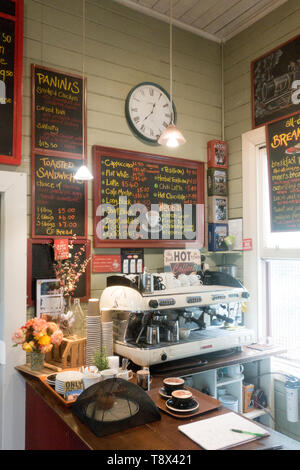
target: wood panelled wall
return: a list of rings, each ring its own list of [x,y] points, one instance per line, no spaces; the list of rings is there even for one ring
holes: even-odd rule
[[[225,139],[229,144],[230,165],[229,172],[229,218],[242,217],[242,148],[241,135],[252,129],[251,112],[251,82],[250,69],[251,61],[276,47],[282,43],[299,34],[300,16],[300,0],[289,0],[280,7],[232,39],[225,43],[224,52],[225,111]]]
[[[174,82],[174,99],[178,112],[178,124],[187,139],[187,145],[170,152],[161,147],[151,147],[143,144],[133,136],[125,120],[124,108],[126,96],[132,87],[141,81],[154,81],[169,90],[169,28],[167,24],[124,7],[111,0],[86,0],[86,45],[85,68],[87,80],[88,136],[88,161],[91,166],[91,148],[93,144],[150,152],[177,157],[206,161],[206,144],[208,140],[221,137],[221,67],[220,48],[218,44],[178,29],[174,28],[173,70]],[[22,165],[16,168],[1,165],[0,170],[20,171],[28,173],[28,235],[30,237],[31,173],[31,63],[73,73],[82,73],[82,0],[24,0],[24,52]],[[162,249],[146,250],[146,264],[153,269],[162,266]],[[105,284],[106,275],[96,274],[92,276],[92,297],[99,297]],[[88,235],[92,240],[92,183],[89,183],[88,202]],[[105,250],[97,249],[93,253],[113,253],[119,250]]]

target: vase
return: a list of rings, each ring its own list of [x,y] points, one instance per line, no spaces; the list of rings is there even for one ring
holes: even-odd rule
[[[37,351],[32,351],[30,354],[30,367],[32,371],[39,371],[43,370],[44,366],[44,364],[45,354],[41,353],[42,352],[35,350]]]
[[[72,333],[72,324],[74,320],[73,316],[72,307],[72,299],[70,295],[64,297],[64,305],[63,310],[60,316],[59,325],[60,329],[62,330],[64,338],[65,337],[69,337]]]

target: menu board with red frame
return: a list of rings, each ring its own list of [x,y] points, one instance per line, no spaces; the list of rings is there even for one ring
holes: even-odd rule
[[[93,170],[94,178],[94,247],[179,247],[192,246],[200,248],[204,245],[204,163],[202,162],[98,146],[93,146],[93,152],[94,166]],[[113,222],[106,231],[104,219],[107,218],[103,212],[107,208],[112,213],[115,220],[115,230]],[[136,218],[132,211],[138,210],[144,211],[134,234]],[[167,211],[171,212],[169,225],[164,223]],[[121,195],[126,202],[126,207],[119,203]],[[190,228],[190,235],[195,234],[193,239],[186,234]],[[191,216],[187,217],[187,210],[191,210]],[[176,209],[179,215],[175,217]]]
[[[23,53],[23,0],[1,0],[0,5],[0,163],[14,165],[19,165],[21,162],[22,120],[22,75]]]

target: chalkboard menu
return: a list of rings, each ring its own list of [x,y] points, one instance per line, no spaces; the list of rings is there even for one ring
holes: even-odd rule
[[[299,59],[300,43],[300,34],[290,40],[251,62],[252,90],[252,123],[254,128],[270,122],[283,118],[300,110],[300,88],[299,84],[300,76],[300,63]]]
[[[21,136],[22,114],[22,65],[23,43],[23,1],[2,0],[0,3],[0,163],[19,165],[21,162]]]
[[[300,231],[300,113],[297,113],[287,118],[267,125],[267,146],[269,171],[271,230],[273,232],[283,232]]]
[[[86,238],[86,184],[75,180],[74,176],[77,170],[81,166],[81,161],[73,158],[65,157],[58,157],[50,155],[42,155],[34,153],[32,156],[32,181],[33,185],[32,204],[32,236],[37,238],[46,237],[70,237],[75,235],[79,238]]]
[[[204,242],[204,164],[200,162],[116,149],[94,146],[93,150],[94,166],[94,246],[144,247],[149,246],[186,246],[187,243],[202,246]]]
[[[28,239],[27,244],[27,306],[34,306],[36,298],[36,281],[39,279],[55,279],[56,275],[54,265],[54,253],[52,244],[53,240],[51,239]],[[83,302],[87,302],[90,297],[90,262],[87,266],[85,273],[82,274],[79,280],[73,296],[74,298],[79,297]],[[73,258],[79,252],[79,263],[90,257],[90,240],[73,240],[74,247],[72,251]],[[82,251],[79,251],[84,244],[86,250]]]
[[[83,152],[83,126],[86,121],[85,119],[85,86],[86,82],[82,77],[65,73],[35,65],[32,66],[33,109],[32,148],[40,152],[55,153],[56,155],[71,154],[78,158],[82,158]]]

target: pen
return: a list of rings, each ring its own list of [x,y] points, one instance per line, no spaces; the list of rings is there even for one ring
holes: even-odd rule
[[[255,433],[247,431],[240,430],[236,429],[230,429],[231,431],[244,434],[250,435],[258,437],[264,437],[264,434],[259,433]]]

